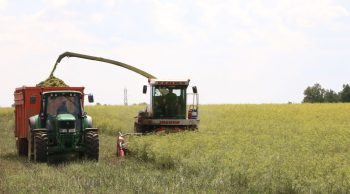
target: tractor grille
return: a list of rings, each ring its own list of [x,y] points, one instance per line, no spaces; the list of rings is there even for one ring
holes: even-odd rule
[[[75,121],[59,121],[58,124],[59,129],[74,129],[75,127]]]

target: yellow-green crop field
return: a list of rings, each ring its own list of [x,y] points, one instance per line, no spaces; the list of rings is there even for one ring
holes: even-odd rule
[[[322,104],[268,105],[202,105],[200,111],[200,131],[133,137],[129,138],[130,155],[122,159],[115,157],[115,139],[118,131],[131,131],[133,124],[133,118],[143,106],[87,106],[86,111],[93,117],[95,126],[100,127],[100,159],[98,163],[78,160],[56,164],[39,164],[30,162],[16,155],[13,133],[13,108],[0,108],[0,193],[350,193],[350,104]]]

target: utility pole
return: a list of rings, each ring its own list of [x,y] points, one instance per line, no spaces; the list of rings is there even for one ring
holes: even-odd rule
[[[125,86],[124,91],[124,105],[127,106],[128,106],[127,92],[127,88]]]

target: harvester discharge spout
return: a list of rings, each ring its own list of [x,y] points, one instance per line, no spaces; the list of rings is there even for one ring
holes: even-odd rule
[[[98,57],[82,54],[71,52],[64,52],[58,57],[54,66],[51,72],[50,77],[52,77],[55,71],[57,66],[61,61],[64,57],[71,57],[82,58],[84,59],[98,61],[108,63],[125,68],[141,75],[149,79],[156,79],[156,77],[142,70],[127,64],[113,60],[100,57]]]

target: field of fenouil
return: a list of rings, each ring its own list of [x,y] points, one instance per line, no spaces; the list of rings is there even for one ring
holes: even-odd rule
[[[350,104],[303,104],[287,105],[201,105],[200,110],[201,123],[199,131],[134,137],[129,138],[130,155],[121,159],[115,156],[115,142],[118,131],[131,131],[133,126],[133,118],[143,106],[91,106],[86,108],[86,112],[93,117],[95,126],[100,128],[100,159],[98,163],[78,160],[55,164],[47,164],[28,162],[26,158],[17,157],[13,131],[14,125],[13,108],[0,108],[0,193],[350,193]]]

